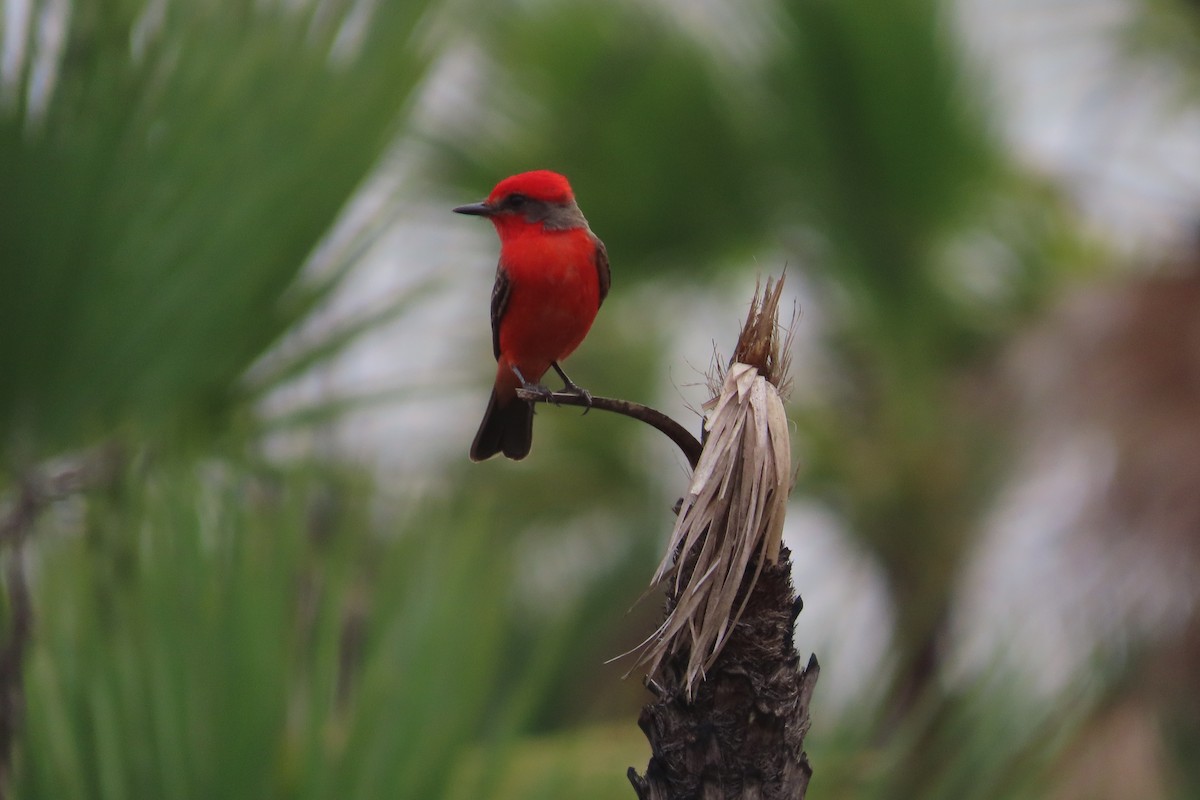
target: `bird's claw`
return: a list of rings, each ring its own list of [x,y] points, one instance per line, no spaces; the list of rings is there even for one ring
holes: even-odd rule
[[[585,409],[582,415],[586,415],[592,406],[592,395],[586,390],[574,383],[563,370],[556,360],[550,364],[562,380],[564,384],[563,392],[575,395],[583,400],[585,405]]]
[[[542,384],[536,384],[529,382],[518,368],[514,364],[511,369],[521,384],[521,390],[538,395],[539,400],[561,406],[560,400],[555,397],[555,393]],[[556,362],[552,362],[552,366],[564,381],[564,387],[561,393],[575,395],[584,401],[585,409],[582,415],[586,415],[592,406],[592,394],[569,379]]]
[[[591,410],[592,404],[592,396],[589,391],[573,383],[568,383],[564,388],[564,392],[575,395],[583,400],[585,407],[582,415],[586,415]]]
[[[539,383],[536,384],[527,382],[522,384],[521,388],[525,391],[536,394],[542,402],[554,402],[553,393],[549,388],[544,385]]]
[[[542,402],[553,402],[553,392],[543,384],[530,382],[516,365],[511,365],[511,369],[513,373],[519,381],[521,390],[532,393],[537,395]]]

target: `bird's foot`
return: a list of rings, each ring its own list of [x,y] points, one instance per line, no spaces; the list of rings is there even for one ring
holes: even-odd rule
[[[562,392],[572,394],[582,399],[585,405],[583,415],[586,415],[590,410],[592,406],[592,396],[589,391],[573,383],[568,382]]]
[[[543,402],[553,402],[553,393],[549,388],[542,384],[538,383],[534,383],[526,379],[521,370],[514,365],[510,368],[520,383],[520,390],[537,395],[537,399]],[[527,402],[534,402],[532,399]]]
[[[564,393],[572,394],[582,399],[585,405],[583,415],[586,415],[590,410],[592,406],[592,397],[591,393],[573,382],[556,362],[552,362],[552,366],[564,382]]]
[[[521,388],[525,391],[536,394],[542,402],[554,402],[553,393],[547,386],[539,383],[524,383]]]

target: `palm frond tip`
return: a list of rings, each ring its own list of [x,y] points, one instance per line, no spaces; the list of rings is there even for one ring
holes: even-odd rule
[[[671,609],[665,621],[646,642],[638,664],[650,664],[650,675],[657,674],[665,659],[676,653],[687,653],[685,688],[689,696],[716,660],[738,622],[764,565],[778,560],[786,503],[792,476],[788,424],[778,386],[786,381],[786,356],[781,356],[775,319],[782,280],[756,295],[736,352],[739,357],[757,360],[757,366],[736,360],[725,370],[713,398],[707,404],[706,443],[682,506],[665,557],[654,577],[654,583],[667,582]]]

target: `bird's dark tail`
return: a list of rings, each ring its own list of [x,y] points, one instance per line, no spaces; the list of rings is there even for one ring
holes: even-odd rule
[[[483,420],[470,449],[470,459],[477,462],[485,460],[500,452],[512,460],[521,460],[529,453],[532,439],[533,409],[531,404],[513,397],[503,405],[498,403],[495,389],[493,389]]]

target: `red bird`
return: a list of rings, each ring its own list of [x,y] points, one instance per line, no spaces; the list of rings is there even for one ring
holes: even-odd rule
[[[518,387],[534,388],[552,366],[564,383],[567,391],[587,395],[565,375],[559,363],[575,350],[587,334],[610,287],[610,269],[605,247],[589,228],[565,177],[545,169],[515,175],[499,182],[484,202],[457,207],[454,212],[488,217],[494,225],[502,245],[491,300],[492,347],[498,363],[494,387],[482,422],[471,447],[470,458],[479,462],[501,452],[514,461],[526,457],[531,447],[533,407],[516,396]]]

